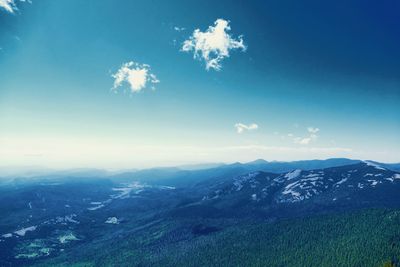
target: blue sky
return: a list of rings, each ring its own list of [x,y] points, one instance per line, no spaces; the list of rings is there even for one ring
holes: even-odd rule
[[[338,157],[348,157],[393,162],[400,160],[400,5],[398,1],[271,1],[163,1],[49,1],[0,1],[0,159],[3,165],[36,165],[52,167],[94,167],[119,168],[161,166],[201,162],[224,162],[247,161],[259,158],[270,160],[287,160]],[[211,51],[208,61],[202,56]],[[115,87],[118,72],[121,79]]]

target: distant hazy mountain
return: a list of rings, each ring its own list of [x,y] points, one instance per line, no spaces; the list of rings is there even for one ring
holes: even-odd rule
[[[360,162],[360,160],[356,160],[344,158],[330,158],[332,159],[320,160],[307,160],[286,162],[274,161],[269,162],[262,159],[260,159],[247,163],[235,163],[244,166],[249,169],[254,170],[262,170],[262,171],[278,173],[287,172],[294,169],[300,169],[307,170],[327,168],[347,165],[354,164]]]
[[[204,163],[200,164],[192,164],[180,165],[176,167],[182,170],[198,170],[207,169],[216,168],[227,164],[224,163]]]
[[[73,177],[102,177],[111,175],[113,172],[101,169],[89,168],[79,168],[60,170],[53,169],[40,167],[30,166],[25,166],[21,167],[0,167],[0,178],[21,178],[60,177],[64,177],[68,176]]]
[[[156,168],[143,170],[115,175],[114,178],[121,179],[137,179],[144,182],[154,183],[163,182],[172,184],[175,186],[183,186],[192,185],[211,178],[219,179],[228,178],[237,175],[245,174],[254,171],[261,171],[275,173],[282,173],[297,169],[309,170],[318,169],[354,164],[360,162],[360,160],[356,160],[341,158],[333,158],[335,159],[319,160],[310,160],[287,162],[279,162],[275,161],[269,162],[261,159],[246,163],[237,163],[221,165],[216,167],[203,169],[185,170],[178,167],[174,168]]]
[[[287,162],[271,161],[267,161],[260,159],[246,163],[240,163],[226,164],[214,163],[173,167],[153,168],[141,170],[134,170],[109,171],[98,169],[86,169],[54,170],[39,168],[24,168],[19,171],[15,168],[0,168],[0,177],[4,183],[4,178],[8,178],[12,180],[25,181],[24,179],[41,179],[94,178],[107,178],[114,179],[121,182],[135,180],[152,184],[156,184],[163,183],[175,186],[186,186],[195,184],[210,178],[221,179],[248,173],[255,171],[261,171],[273,173],[282,173],[297,169],[308,170],[319,169],[349,165],[361,162],[360,160],[356,160],[343,158],[333,158],[324,160],[307,160]],[[400,164],[391,164],[377,163],[391,170],[400,170]]]

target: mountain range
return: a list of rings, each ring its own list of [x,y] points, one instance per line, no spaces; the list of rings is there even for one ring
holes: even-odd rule
[[[115,266],[198,266],[195,262],[202,262],[209,266],[221,266],[228,259],[236,259],[239,266],[242,260],[248,259],[245,265],[260,266],[281,266],[288,262],[290,266],[314,266],[318,263],[324,266],[333,266],[330,258],[321,257],[327,251],[310,251],[305,247],[302,254],[276,258],[284,247],[288,249],[290,237],[306,245],[319,241],[320,236],[311,242],[301,229],[314,236],[313,227],[332,227],[341,240],[327,234],[326,241],[337,247],[337,251],[347,251],[347,256],[337,260],[335,266],[379,266],[387,262],[394,263],[400,258],[400,173],[396,164],[385,164],[369,161],[340,159],[289,162],[270,162],[259,160],[247,163],[222,164],[214,165],[209,168],[158,168],[117,173],[78,171],[52,173],[31,177],[8,177],[0,180],[0,266],[62,266],[66,265],[87,266],[108,266],[118,262]],[[255,233],[259,227],[272,235],[276,242],[269,244],[265,239],[249,239],[245,233]],[[371,239],[367,227],[379,227],[375,224],[381,220],[385,228]],[[384,252],[370,255],[359,254],[362,246],[375,251],[378,245],[384,247]],[[214,253],[207,248],[212,244],[224,251],[218,254],[220,260],[213,262]],[[241,244],[227,248],[221,241],[229,238],[230,244]],[[274,233],[283,229],[289,230],[282,235],[282,239]],[[362,230],[344,234],[349,229],[356,229],[359,223]],[[244,253],[243,258],[234,258],[238,252]],[[296,264],[292,257],[296,257],[300,260]],[[303,225],[298,230],[294,225]]]

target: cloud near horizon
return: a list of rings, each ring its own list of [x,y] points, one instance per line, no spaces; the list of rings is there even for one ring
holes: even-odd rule
[[[247,125],[246,125],[242,123],[236,123],[234,126],[239,134],[246,130],[249,131],[256,130],[258,129],[258,125],[254,123]]]
[[[164,144],[137,144],[131,143],[129,138],[124,139],[102,138],[90,136],[78,139],[71,137],[63,138],[61,142],[59,137],[13,137],[8,138],[0,137],[1,148],[0,153],[0,159],[3,165],[38,166],[45,166],[51,168],[76,168],[83,167],[122,168],[150,167],[170,165],[180,165],[186,161],[199,162],[221,162],[251,161],[258,158],[263,158],[269,160],[289,161],[293,160],[319,158],[344,157],[381,160],[386,154],[376,154],[376,151],[355,151],[351,148],[344,147],[282,146],[272,146],[265,144],[234,144],[218,145]]]
[[[147,87],[148,84],[151,84],[151,89],[155,89],[154,85],[160,82],[155,75],[150,72],[150,66],[146,64],[141,64],[131,61],[130,62],[124,63],[116,73],[111,75],[114,79],[114,84],[112,90],[116,91],[125,82],[130,85],[131,92],[136,93],[134,92],[139,92]]]
[[[242,36],[239,36],[238,39],[233,38],[228,32],[232,29],[229,25],[229,21],[222,19],[218,19],[214,22],[214,26],[209,26],[205,32],[200,31],[200,29],[196,29],[189,38],[190,39],[184,41],[181,51],[185,52],[189,52],[193,51],[195,60],[196,59],[204,60],[206,64],[206,70],[213,69],[218,71],[222,69],[221,61],[230,56],[230,50],[239,49],[245,52],[246,48],[244,44]]]

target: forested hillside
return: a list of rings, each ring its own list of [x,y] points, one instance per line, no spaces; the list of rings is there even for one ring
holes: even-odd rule
[[[59,263],[63,266],[67,261],[74,266],[300,266],[397,266],[400,258],[400,210],[372,209],[354,212],[295,219],[269,223],[241,223],[222,230],[201,233],[185,239],[184,228],[180,234],[178,224],[174,225],[172,221],[151,227],[146,231],[134,235],[121,242],[110,243],[104,246],[85,248],[86,252],[91,251],[90,256],[84,256],[77,250],[65,256],[42,263],[36,266],[53,266]]]

